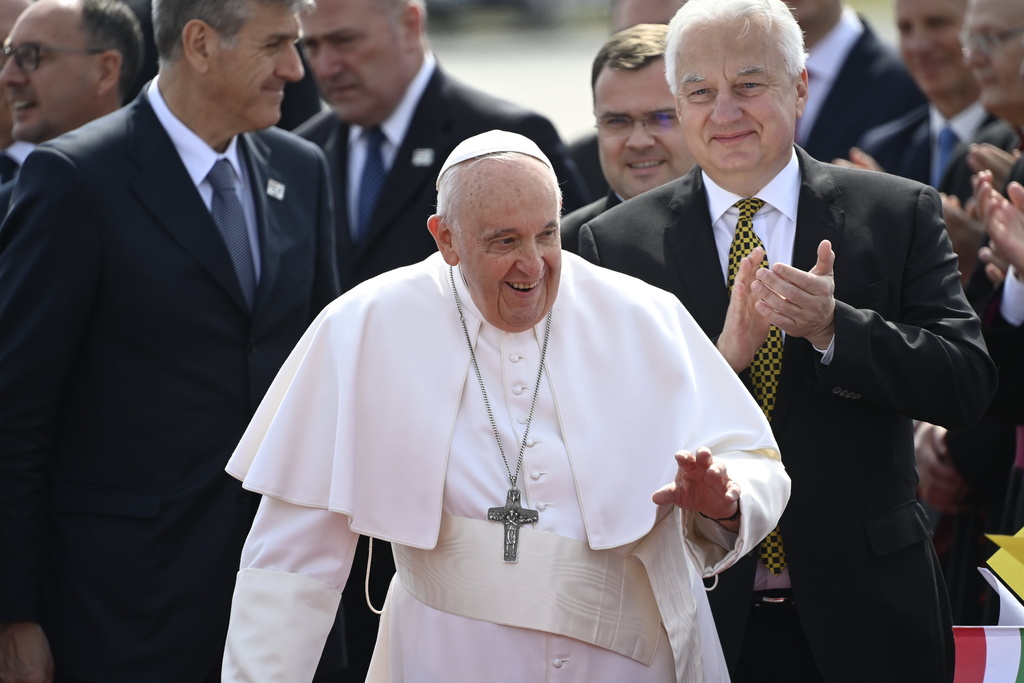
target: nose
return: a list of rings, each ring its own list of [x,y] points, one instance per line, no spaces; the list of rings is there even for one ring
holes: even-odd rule
[[[710,119],[717,123],[727,122],[739,118],[740,114],[740,110],[736,98],[730,90],[723,88],[716,96]]]
[[[2,68],[0,68],[0,84],[5,85],[24,82],[27,78],[23,71],[17,65],[13,56],[7,58]]]
[[[539,244],[531,240],[525,240],[522,245],[519,251],[519,256],[517,264],[519,268],[525,275],[533,277],[539,276],[543,269],[543,254]]]
[[[301,80],[304,74],[302,62],[295,44],[291,44],[284,52],[281,63],[279,64],[278,75],[288,81],[294,82]]]
[[[626,141],[627,146],[633,148],[642,148],[650,146],[654,143],[654,138],[647,126],[647,121],[643,119],[633,119],[632,123],[632,127]]]

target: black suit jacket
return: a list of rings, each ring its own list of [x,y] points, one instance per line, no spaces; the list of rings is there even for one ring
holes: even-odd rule
[[[333,112],[324,112],[297,129],[297,133],[321,146],[327,154],[334,182],[336,236],[339,274],[343,291],[380,273],[421,260],[436,250],[436,244],[426,228],[426,221],[436,208],[435,181],[442,165],[455,146],[468,137],[494,129],[501,129],[519,133],[531,138],[550,159],[562,186],[565,212],[584,205],[586,193],[575,167],[552,124],[543,117],[459,83],[438,68],[432,76],[420,101],[385,183],[367,235],[357,246],[350,238],[347,195],[349,126],[340,121]],[[423,153],[413,154],[418,150],[431,150],[426,161]]]
[[[847,158],[850,150],[867,130],[897,118],[926,103],[926,99],[911,78],[898,54],[890,47],[881,41],[865,21],[865,29],[847,57],[803,144],[804,149],[814,158],[829,162],[837,158]]]
[[[922,106],[895,120],[871,129],[864,134],[857,146],[876,159],[885,171],[897,175],[928,184],[931,180],[931,161],[932,151],[929,106]],[[958,163],[965,163],[966,151],[971,143],[988,141],[992,138],[988,127],[998,120],[989,115],[972,140],[962,141],[953,151],[938,187],[941,191],[957,196],[964,203],[973,192],[969,182],[963,182],[962,170],[956,168]],[[1004,147],[1003,139],[998,139],[999,146]]]
[[[0,238],[0,361],[5,369],[0,375],[0,615],[0,621],[40,621],[47,633],[59,673],[77,680],[177,682],[205,680],[219,670],[239,555],[259,499],[224,472],[224,466],[274,375],[312,318],[337,295],[328,169],[320,149],[275,128],[238,137],[250,176],[259,228],[262,270],[253,311],[247,309],[225,245],[184,166],[144,94],[131,105],[38,148],[25,163]],[[284,186],[281,198],[267,193],[271,181]]]
[[[798,149],[802,178],[792,265],[806,271],[814,266],[819,241],[830,239],[835,253],[835,354],[828,366],[806,340],[787,336],[772,426],[792,483],[792,497],[780,522],[800,621],[824,678],[829,681],[936,681],[951,678],[953,649],[948,607],[924,512],[917,502],[912,418],[952,427],[969,426],[984,412],[995,386],[995,371],[982,343],[979,322],[961,291],[955,258],[941,221],[939,198],[934,189],[896,177],[819,163]],[[676,294],[712,339],[722,331],[729,298],[714,239],[701,171],[698,167],[683,178],[629,200],[582,227],[579,253],[595,263],[631,274]],[[728,663],[734,665],[744,636],[757,559],[752,553],[721,575],[718,587],[709,594]]]
[[[584,224],[605,211],[622,203],[617,194],[609,189],[604,197],[574,211],[561,219],[560,230],[562,248],[573,253],[578,253],[578,237],[580,230]]]
[[[590,133],[569,144],[569,153],[581,175],[584,181],[590,200],[597,201],[606,195],[610,188],[603,172],[600,162],[599,144],[596,133]]]
[[[929,107],[924,105],[897,119],[868,130],[856,145],[874,158],[886,172],[928,184],[931,176],[931,141]]]

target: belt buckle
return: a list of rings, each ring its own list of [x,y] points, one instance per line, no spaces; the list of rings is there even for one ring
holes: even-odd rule
[[[791,602],[791,598],[783,596],[761,596],[759,600],[763,603],[774,604],[787,604]]]

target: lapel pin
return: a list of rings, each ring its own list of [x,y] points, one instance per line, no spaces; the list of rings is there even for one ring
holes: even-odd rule
[[[278,200],[283,200],[285,193],[285,185],[275,180],[272,179],[268,180],[266,191],[268,195]]]
[[[419,148],[414,150],[413,150],[411,163],[415,167],[428,167],[433,165],[434,161],[434,150],[431,148]]]

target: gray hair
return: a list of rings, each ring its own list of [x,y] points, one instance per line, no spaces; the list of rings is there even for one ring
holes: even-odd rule
[[[472,167],[484,161],[491,161],[507,164],[520,163],[525,159],[535,159],[532,156],[516,152],[495,152],[462,162],[448,169],[439,179],[436,214],[447,224],[457,230],[459,222],[455,219],[460,214],[466,199],[466,181],[464,177],[469,173]],[[560,202],[562,196],[557,177],[552,169],[538,160],[535,160],[542,165],[549,176]]]
[[[666,76],[673,95],[679,95],[680,78],[678,59],[684,33],[701,28],[720,26],[735,26],[739,28],[737,36],[744,36],[755,25],[760,27],[774,42],[783,59],[787,74],[795,78],[803,71],[807,56],[804,49],[803,34],[790,9],[782,0],[688,0],[670,22],[666,54]]]
[[[143,57],[143,35],[138,19],[122,0],[81,0],[81,28],[92,47],[119,51],[122,59],[118,85],[118,91],[122,100],[126,97],[139,73]]]
[[[181,55],[181,38],[185,25],[190,21],[198,19],[211,26],[226,41],[231,42],[251,15],[251,5],[257,2],[263,5],[282,7],[293,13],[309,11],[314,7],[314,0],[153,0],[153,25],[155,42],[161,64],[173,62]]]

